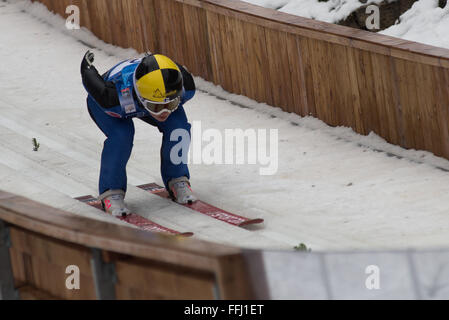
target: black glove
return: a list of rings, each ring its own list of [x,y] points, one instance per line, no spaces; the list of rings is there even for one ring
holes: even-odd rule
[[[94,53],[92,51],[88,50],[85,54],[82,61],[81,68],[81,73],[83,73],[86,69],[90,69],[94,61],[95,57]]]
[[[186,67],[179,64],[177,64],[182,74],[183,79],[183,83],[185,90],[189,90],[188,91],[192,90],[196,90],[196,88],[194,80],[191,74]]]

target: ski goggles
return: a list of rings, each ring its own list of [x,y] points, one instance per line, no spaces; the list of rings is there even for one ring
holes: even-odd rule
[[[174,99],[169,102],[165,102],[159,103],[147,100],[142,97],[139,97],[142,104],[145,108],[146,110],[152,114],[157,116],[165,112],[169,112],[171,113],[177,110],[179,106],[181,101],[181,100],[180,96]]]

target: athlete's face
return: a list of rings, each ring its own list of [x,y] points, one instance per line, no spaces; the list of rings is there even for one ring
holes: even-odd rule
[[[153,115],[153,116],[157,121],[161,122],[165,122],[167,120],[171,113],[167,111],[168,112],[163,112],[162,114],[155,116],[157,115]]]

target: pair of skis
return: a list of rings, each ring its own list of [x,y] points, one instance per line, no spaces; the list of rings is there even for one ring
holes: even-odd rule
[[[249,219],[249,218],[237,215],[231,213],[199,200],[191,204],[185,204],[183,206],[195,211],[213,218],[238,227],[242,227],[262,223],[264,219]],[[187,237],[193,236],[193,232],[186,232],[182,233],[178,231],[165,227],[139,215],[132,213],[125,217],[119,217],[119,219],[126,222],[137,226],[146,231],[163,233]],[[169,194],[165,188],[155,183],[148,184],[137,186],[141,189],[166,199],[171,199]],[[90,205],[98,209],[102,210],[102,204],[98,199],[90,195],[76,198],[77,200]]]

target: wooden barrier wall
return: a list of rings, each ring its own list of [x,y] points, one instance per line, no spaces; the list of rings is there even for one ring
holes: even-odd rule
[[[0,191],[0,299],[135,299],[254,299],[255,293],[250,278],[249,267],[240,249],[179,237],[165,236],[85,218],[46,206],[24,198]],[[78,266],[80,273],[80,290],[69,290],[66,286],[66,281],[73,272],[66,273],[67,266]]]
[[[333,126],[347,126],[362,134],[368,134],[373,131],[391,143],[407,148],[428,150],[439,156],[449,157],[449,50],[424,45],[386,36],[303,18],[233,0],[39,0],[52,10],[64,16],[67,4],[77,4],[81,10],[81,23],[99,37],[107,42],[124,47],[132,47],[141,52],[148,50],[165,54],[186,65],[196,75],[220,85],[227,91],[246,96],[303,116],[310,115],[316,117]]]

